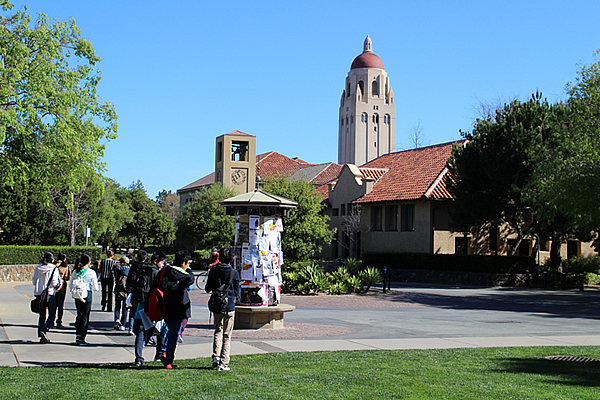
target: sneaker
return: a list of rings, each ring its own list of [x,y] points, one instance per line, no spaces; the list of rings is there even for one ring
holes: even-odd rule
[[[213,357],[212,366],[212,368],[216,368],[218,367],[220,362],[220,358],[218,357]]]
[[[128,334],[126,335],[130,336],[134,336],[134,333],[132,329],[129,329]]]
[[[114,322],[114,330],[121,330],[120,327],[121,329],[121,325],[120,320],[119,322],[118,320]]]
[[[156,342],[153,336],[145,343],[145,346],[155,346],[156,344]]]
[[[166,364],[165,367],[165,369],[175,369],[179,368],[179,366],[175,364]]]
[[[57,323],[56,326],[56,328],[63,328],[63,327],[62,323]]]
[[[154,361],[162,361],[162,355],[158,354],[156,356],[155,354]]]
[[[42,332],[40,336],[40,342],[38,342],[43,344],[47,343],[50,343],[50,341],[47,336],[45,332]]]
[[[145,365],[145,361],[143,360],[138,360],[135,362],[135,366],[137,367],[141,367]]]
[[[178,343],[183,343],[183,340],[182,335],[179,335],[178,338]]]
[[[81,346],[86,346],[89,344],[86,341],[79,339],[76,340],[76,345]]]
[[[220,371],[229,371],[230,369],[230,367],[226,366],[224,366],[220,365],[217,370]]]

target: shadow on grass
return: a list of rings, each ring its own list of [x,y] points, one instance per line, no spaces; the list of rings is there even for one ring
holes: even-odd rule
[[[122,370],[137,370],[141,371],[148,370],[166,370],[163,365],[158,363],[154,364],[146,364],[138,368],[134,363],[113,363],[101,364],[85,363],[81,364],[75,363],[62,363],[58,362],[54,363],[35,363],[31,362],[27,364],[37,365],[46,368],[72,368],[99,369]],[[181,370],[215,370],[209,366],[181,365],[174,371]]]
[[[542,358],[511,358],[503,360],[500,364],[501,368],[494,372],[503,372],[540,375],[548,377],[547,381],[552,383],[576,386],[599,387],[600,383],[598,376],[600,376],[600,362],[575,362],[569,361],[549,360]]]

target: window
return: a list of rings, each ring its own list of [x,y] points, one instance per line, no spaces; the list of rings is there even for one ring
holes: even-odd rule
[[[377,81],[373,81],[372,84],[372,95],[374,96],[378,96],[379,94],[379,86]]]
[[[341,214],[342,216],[346,215],[346,206],[345,204],[341,204]]]
[[[232,161],[248,161],[248,142],[234,141],[232,143],[232,151],[231,156]]]
[[[387,205],[385,211],[386,227],[386,231],[397,231],[398,229],[398,206],[396,205]]]
[[[489,231],[489,250],[492,251],[497,252],[498,250],[498,239],[499,231],[498,227],[491,227]]]
[[[359,81],[358,84],[360,91],[361,95],[364,94],[364,85],[363,81]]]
[[[371,227],[373,231],[381,231],[382,229],[382,206],[372,206],[371,209]]]
[[[468,237],[455,237],[455,254],[468,254],[468,248],[469,242]]]
[[[332,216],[339,216],[339,208],[333,208],[332,211]]]
[[[375,124],[379,123],[379,118],[378,114],[374,114],[372,117],[372,118],[373,123],[377,123]]]
[[[339,245],[338,240],[340,232],[338,231],[337,231],[333,238],[332,243],[333,254],[333,258],[338,258],[339,256]]]
[[[414,218],[415,208],[414,204],[407,204],[401,206],[401,213],[402,231],[414,231]]]
[[[217,145],[217,162],[222,162],[223,158],[223,142],[218,142]]]
[[[540,239],[540,251],[549,251],[550,245],[549,240],[545,239]]]
[[[574,257],[578,257],[580,254],[580,242],[577,240],[571,240],[567,241],[567,259]]]

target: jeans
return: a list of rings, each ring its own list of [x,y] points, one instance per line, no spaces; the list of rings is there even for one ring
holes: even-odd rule
[[[106,309],[108,311],[112,311],[113,308],[112,299],[114,283],[113,279],[101,279],[101,291],[102,295],[101,302],[102,310]]]
[[[125,299],[121,300],[117,298],[115,300],[114,318],[114,322],[119,321],[125,328],[134,326],[132,321],[130,325],[130,323],[127,318],[127,314],[128,308],[126,307],[126,303]],[[133,320],[132,316],[130,319]]]
[[[50,329],[54,322],[56,311],[56,300],[55,295],[48,295],[48,304],[44,308],[40,310],[38,321],[38,337],[41,337],[42,332]],[[48,316],[46,316],[48,310]]]
[[[76,339],[83,341],[85,341],[89,325],[89,319],[92,306],[92,292],[88,290],[88,296],[85,300],[85,302],[80,300],[75,300],[75,305],[77,310],[77,314],[75,322]]]
[[[57,311],[56,321],[56,325],[62,325],[62,321],[64,312],[64,304],[66,296],[66,290],[63,290],[55,293],[57,294],[55,295],[56,299]]]
[[[178,341],[179,332],[182,326],[182,319],[176,320],[167,320],[165,321],[167,325],[168,329],[166,340],[166,354],[165,358],[163,362],[165,365],[173,363],[176,348]]]

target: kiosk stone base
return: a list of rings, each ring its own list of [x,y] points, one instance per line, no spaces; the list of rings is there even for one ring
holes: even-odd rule
[[[236,306],[234,329],[279,329],[283,328],[284,317],[284,313],[295,310],[295,306],[284,304],[280,304],[275,306]]]

